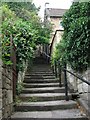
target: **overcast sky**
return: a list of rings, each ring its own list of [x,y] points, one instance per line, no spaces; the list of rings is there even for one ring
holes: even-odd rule
[[[47,7],[54,8],[59,8],[66,9],[70,8],[71,4],[72,4],[72,0],[33,0],[33,1],[37,7],[41,6],[41,8],[39,14],[42,18],[43,18],[45,6],[45,3],[48,2],[50,4],[46,6],[49,6]]]

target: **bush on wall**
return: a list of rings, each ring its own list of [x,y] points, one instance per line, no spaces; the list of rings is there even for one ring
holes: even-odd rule
[[[23,62],[25,62],[25,61],[33,58],[34,56],[34,50],[35,50],[37,45],[39,44],[48,43],[49,41],[50,34],[51,30],[51,28],[47,27],[49,28],[44,27],[43,24],[40,19],[38,15],[38,12],[39,8],[36,8],[34,4],[31,2],[24,2],[26,3],[20,2],[10,2],[6,3],[3,3],[1,7],[0,6],[0,10],[2,10],[2,22],[1,26],[2,42],[2,55],[3,63],[7,65],[11,65],[12,63],[10,59],[11,56],[10,51],[11,53],[10,38],[12,34],[12,40],[16,47],[17,71],[23,70]],[[46,31],[47,29],[47,33]]]
[[[62,59],[69,64],[70,64],[70,65],[74,70],[78,71],[82,71],[86,69],[90,66],[90,2],[87,2],[83,3],[85,2],[79,3],[80,2],[77,2],[73,3],[70,9],[64,14],[62,22],[62,26],[64,27],[64,33],[62,39],[62,40],[59,44],[56,51],[58,51],[59,57],[58,59]],[[64,51],[64,52],[61,51],[65,50]]]

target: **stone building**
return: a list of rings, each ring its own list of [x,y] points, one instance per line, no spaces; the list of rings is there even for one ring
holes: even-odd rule
[[[51,49],[50,53],[51,52],[52,55],[54,48],[55,50],[55,46],[57,45],[57,42],[58,44],[61,39],[61,37],[63,33],[63,27],[61,25],[62,17],[67,10],[68,9],[62,9],[50,8],[46,8],[44,14],[44,21],[45,25],[48,25],[49,21],[52,25],[53,31],[51,35],[50,43],[51,45],[50,44]]]

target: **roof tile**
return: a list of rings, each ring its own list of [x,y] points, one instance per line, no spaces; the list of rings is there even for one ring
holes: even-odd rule
[[[51,8],[47,8],[46,10],[46,14],[51,17],[62,17],[63,15],[68,9],[61,9]]]

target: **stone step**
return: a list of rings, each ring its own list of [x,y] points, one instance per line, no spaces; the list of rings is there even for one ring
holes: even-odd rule
[[[33,74],[41,74],[39,75],[46,74],[53,74],[52,71],[47,72],[49,71],[43,72],[42,70],[41,72],[37,71],[33,72],[34,71],[30,71],[30,73],[27,73],[26,71],[26,75]]]
[[[40,65],[42,66],[39,65],[37,66],[33,66],[33,69],[31,70],[38,70],[39,68],[40,71],[45,70],[51,71],[51,70],[50,66],[44,65]]]
[[[37,68],[43,69],[47,69],[45,68],[50,69],[51,69],[50,65],[48,64],[35,64],[33,67],[33,69],[39,69]]]
[[[41,87],[39,88],[46,87],[58,87],[59,85],[59,83],[23,83],[23,86],[26,88],[36,88]]]
[[[22,82],[27,83],[57,83],[58,82],[59,84],[59,80],[55,79],[24,79],[24,81]]]
[[[54,77],[56,76],[52,73],[31,73],[29,74],[25,74],[25,77],[29,77],[38,76],[54,76]]]
[[[43,93],[39,94],[41,93],[38,93],[34,94],[36,93],[30,94],[22,94],[21,92],[20,96],[19,96],[22,101],[33,101],[31,100],[36,101],[48,101],[61,100],[65,100],[65,93]],[[69,95],[69,99],[71,99],[72,98],[70,94]]]
[[[51,68],[50,70],[46,69],[33,69],[31,72],[33,72],[33,73],[38,71],[39,72],[44,72],[42,73],[46,72],[44,73],[48,72],[52,72]],[[29,73],[30,73],[30,72],[29,72]]]
[[[47,87],[43,88],[45,87],[41,88],[24,88],[22,91],[22,93],[65,93],[65,87],[60,87],[62,88],[58,87],[51,87],[45,88]]]
[[[12,115],[10,120],[88,120],[88,117],[87,119],[85,115],[81,115],[81,112],[77,109],[72,109],[70,110],[61,110],[47,111],[38,111],[34,112],[36,111],[32,112],[18,112],[12,114],[14,115]]]
[[[30,76],[25,76],[25,79],[55,79],[56,78],[55,75],[51,76],[47,76],[37,75],[32,75]]]
[[[16,111],[24,111],[22,112],[29,111],[45,111],[56,110],[63,109],[61,110],[66,109],[72,109],[77,108],[77,106],[76,102],[71,100],[69,101],[62,100],[60,101],[54,101],[40,102],[25,102],[19,103],[16,107]]]

